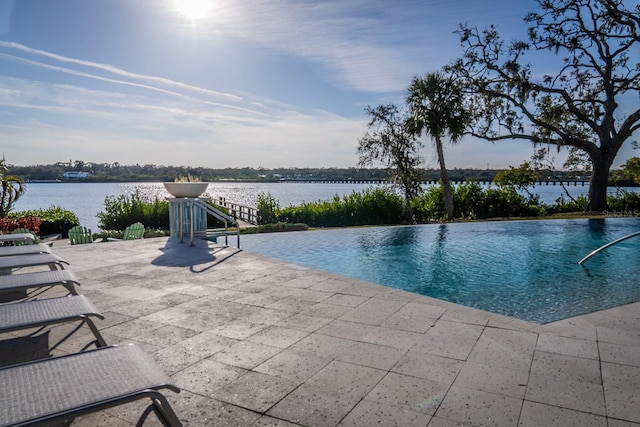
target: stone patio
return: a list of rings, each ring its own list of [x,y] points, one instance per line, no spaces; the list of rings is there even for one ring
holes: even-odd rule
[[[300,266],[199,240],[194,247],[166,238],[72,246],[55,244],[52,251],[67,260],[83,285],[78,290],[89,297],[106,317],[98,326],[109,344],[135,343],[150,353],[182,390],[180,394],[165,392],[184,426],[460,426],[640,426],[640,303],[542,325],[534,324]],[[0,365],[77,351],[93,337],[87,327],[60,344],[73,325],[63,325],[36,331],[0,335]],[[133,426],[144,405],[130,404],[74,420],[73,426]],[[37,298],[59,295],[62,290],[51,290]],[[144,425],[161,425],[152,414]]]

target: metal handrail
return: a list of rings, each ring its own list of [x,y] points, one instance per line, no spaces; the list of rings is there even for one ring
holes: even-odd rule
[[[218,219],[224,223],[225,232],[228,228],[228,222],[230,222],[236,226],[237,243],[237,247],[240,248],[240,227],[238,221],[234,218],[216,209],[207,203],[202,200],[198,199],[191,199],[191,206],[197,206]],[[225,243],[229,242],[226,239]]]
[[[633,237],[636,236],[640,235],[640,231],[638,231],[630,234],[621,238],[615,240],[606,244],[595,250],[590,253],[578,262],[580,265],[587,260],[598,253],[607,248],[628,239]]]
[[[218,205],[223,207],[229,209],[236,219],[239,219],[253,225],[257,225],[258,211],[256,208],[227,201],[225,197],[219,197],[217,203]]]

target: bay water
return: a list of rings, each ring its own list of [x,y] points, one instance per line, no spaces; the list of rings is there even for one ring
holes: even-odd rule
[[[82,224],[94,231],[99,230],[97,214],[103,211],[105,198],[109,196],[127,195],[138,192],[144,196],[164,198],[169,196],[162,183],[89,183],[76,182],[72,183],[26,183],[27,192],[15,203],[14,212],[35,209],[44,209],[54,206],[60,206],[75,213]],[[268,183],[250,182],[211,182],[208,187],[207,194],[215,199],[223,196],[228,202],[255,207],[259,194],[269,194],[279,201],[281,207],[294,206],[307,202],[313,202],[321,200],[330,200],[336,196],[340,197],[371,188],[383,186],[387,184],[341,183],[320,183],[272,182]],[[534,193],[539,194],[541,201],[551,204],[565,192],[560,185],[543,185],[530,189]],[[588,194],[589,185],[567,187],[573,197]],[[617,190],[611,186],[608,191],[613,194]],[[627,188],[631,191],[638,191],[638,188]]]

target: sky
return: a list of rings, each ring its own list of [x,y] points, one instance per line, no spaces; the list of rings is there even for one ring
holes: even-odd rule
[[[10,165],[33,165],[80,160],[93,163],[148,164],[215,168],[356,167],[358,139],[367,131],[366,107],[389,103],[402,104],[412,77],[436,71],[463,53],[455,31],[461,22],[484,28],[494,23],[505,39],[525,38],[526,25],[521,18],[537,4],[530,0],[228,0],[0,0],[0,152]],[[447,145],[445,154],[448,168],[508,168],[529,159],[534,149],[526,141],[487,142],[467,138],[454,145]],[[424,168],[439,167],[432,144],[425,139]],[[614,168],[638,153],[627,146],[620,152]],[[561,166],[564,154],[556,154],[556,166]]]

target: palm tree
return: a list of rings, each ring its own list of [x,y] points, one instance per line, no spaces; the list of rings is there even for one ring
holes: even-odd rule
[[[407,124],[412,133],[419,136],[424,133],[431,136],[435,144],[441,173],[441,177],[445,206],[448,220],[454,220],[454,210],[452,192],[446,169],[442,139],[448,135],[451,142],[457,142],[464,134],[469,122],[469,115],[463,105],[463,97],[461,89],[455,80],[440,73],[429,73],[422,78],[415,76],[408,90],[407,101],[411,116]]]
[[[16,200],[26,191],[26,187],[24,185],[24,181],[19,177],[14,175],[10,175],[8,165],[7,167],[5,158],[3,157],[0,161],[0,218],[5,217],[10,211]]]

